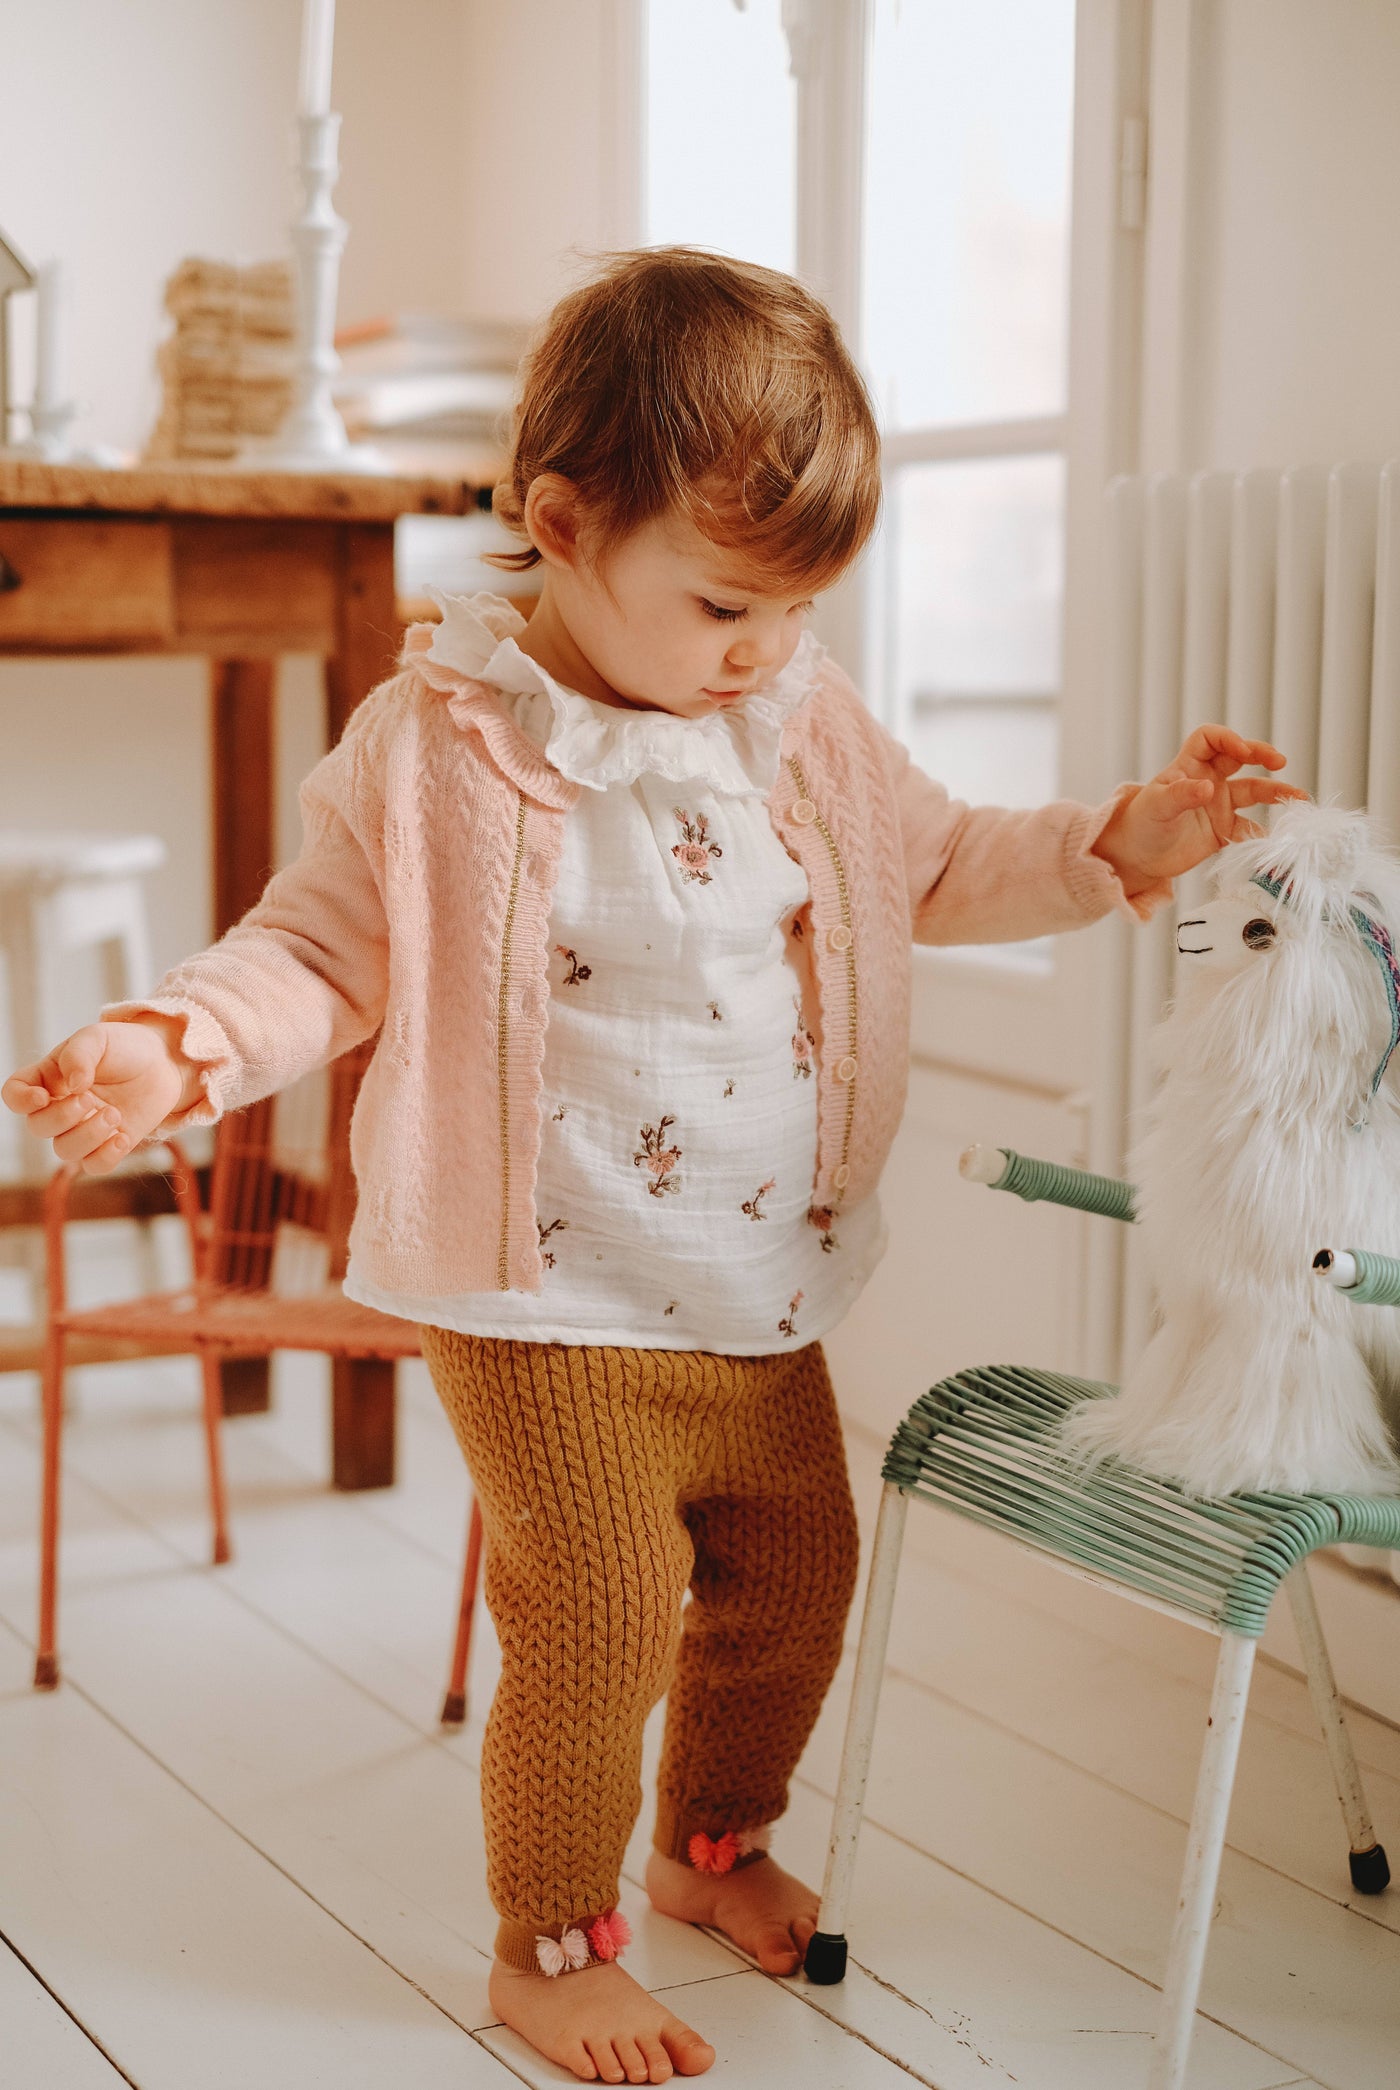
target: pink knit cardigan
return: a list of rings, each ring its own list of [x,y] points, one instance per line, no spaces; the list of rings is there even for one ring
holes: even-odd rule
[[[257,905],[213,947],[173,967],[149,999],[110,1005],[103,1016],[126,1020],[151,1011],[186,1017],[182,1050],[202,1067],[205,1095],[176,1122],[204,1123],[273,1091],[380,1031],[352,1119],[351,1148],[359,1195],[349,1246],[367,1283],[411,1297],[542,1285],[534,1202],[548,989],[548,921],[565,820],[579,793],[505,713],[491,688],[427,657],[434,626],[409,632],[399,673],[365,698],[337,745],[301,786],[304,844],[296,861],[273,877]],[[911,941],[946,943],[1026,938],[1090,922],[1116,905],[1144,918],[1169,887],[1127,901],[1112,871],[1089,850],[1124,790],[1097,811],[1066,802],[1031,812],[966,808],[920,772],[834,666],[822,660],[811,696],[788,717],[770,812],[777,833],[810,880],[808,922],[818,1003],[818,1162],[812,1202],[838,1210],[875,1189],[901,1117],[907,1081]]]

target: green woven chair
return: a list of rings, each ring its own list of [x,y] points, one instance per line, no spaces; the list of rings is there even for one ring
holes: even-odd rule
[[[1390,1881],[1388,1862],[1372,1826],[1305,1565],[1309,1552],[1338,1542],[1400,1547],[1400,1498],[1242,1493],[1215,1500],[1191,1499],[1179,1487],[1113,1461],[1086,1470],[1058,1450],[1058,1427],[1072,1405],[1114,1393],[1114,1387],[1041,1370],[992,1366],[957,1373],[919,1398],[894,1435],[883,1468],[884,1483],[836,1800],[820,1917],[804,1961],[808,1979],[826,1985],[844,1976],[847,1949],[844,1931],[906,1513],[911,1499],[922,1499],[1004,1534],[1073,1573],[1218,1634],[1220,1647],[1150,2078],[1150,2090],[1182,2090],[1255,1651],[1280,1582],[1289,1598],[1346,1825],[1353,1886],[1364,1895],[1382,1892]],[[963,1157],[962,1174],[997,1189],[1132,1221],[1132,1186],[1000,1150],[973,1148]],[[1400,1304],[1400,1263],[1367,1252],[1322,1250],[1314,1261],[1319,1280],[1341,1285],[1354,1301]]]

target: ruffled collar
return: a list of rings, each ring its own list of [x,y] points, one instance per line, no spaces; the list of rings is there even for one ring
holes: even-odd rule
[[[816,686],[825,649],[806,633],[785,668],[765,687],[750,694],[740,705],[690,720],[661,710],[641,711],[603,704],[563,685],[520,649],[517,640],[526,622],[504,599],[490,594],[450,595],[434,590],[442,617],[418,663],[435,683],[460,676],[500,692],[507,713],[563,778],[595,791],[649,774],[674,782],[701,780],[730,795],[767,795],[777,776],[783,725]]]

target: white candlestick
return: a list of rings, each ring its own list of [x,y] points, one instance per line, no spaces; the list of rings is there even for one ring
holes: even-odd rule
[[[64,337],[67,315],[66,278],[61,263],[52,259],[35,271],[35,379],[29,412],[30,432],[27,438],[13,445],[5,442],[7,431],[0,430],[0,440],[10,454],[59,461],[73,454],[66,432],[77,411],[65,394],[67,381]]]
[[[299,112],[303,116],[323,117],[329,113],[330,105],[335,9],[335,0],[303,0]]]
[[[63,321],[63,278],[61,264],[55,260],[41,265],[36,272],[36,370],[34,397],[34,408],[41,412],[62,405],[61,337]]]
[[[292,225],[298,280],[298,319],[295,387],[292,403],[275,437],[246,444],[239,457],[249,467],[297,470],[386,470],[384,460],[366,444],[351,446],[333,397],[332,382],[339,365],[334,336],[339,261],[348,231],[345,223],[335,212],[330,198],[338,173],[339,114],[299,118],[301,172],[305,191],[303,213]]]

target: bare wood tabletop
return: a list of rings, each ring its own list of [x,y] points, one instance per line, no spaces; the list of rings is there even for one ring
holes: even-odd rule
[[[499,474],[500,455],[484,448],[479,452],[453,449],[450,473],[293,472],[213,463],[140,464],[115,468],[0,458],[0,509],[81,511],[146,516],[185,515],[303,519],[346,522],[390,522],[405,514],[463,515],[477,510]]]

